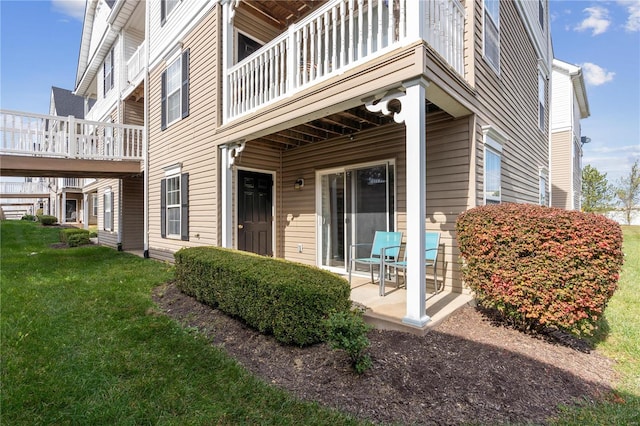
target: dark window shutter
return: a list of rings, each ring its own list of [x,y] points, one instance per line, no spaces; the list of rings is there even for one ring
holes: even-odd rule
[[[114,68],[115,70],[114,61],[114,49],[112,48],[111,52],[110,71],[111,69],[110,80],[110,89],[114,87]]]
[[[167,74],[166,69],[161,75],[161,130],[165,130],[167,127],[167,92],[166,88]]]
[[[103,96],[106,96],[107,90],[107,77],[106,79],[107,71],[107,67],[106,60],[103,64]]]
[[[114,217],[115,213],[114,208],[114,196],[113,192],[111,193],[110,202],[111,214],[109,227],[113,232],[114,228]]]
[[[161,0],[161,27],[166,21],[166,0]]]
[[[162,179],[161,182],[161,190],[160,188],[161,196],[160,206],[161,212],[160,222],[161,230],[161,237],[164,238],[166,237],[166,179]]]
[[[189,173],[185,173],[181,175],[180,189],[181,193],[180,195],[181,201],[181,240],[185,241],[189,241],[189,198],[188,200],[189,192]]]
[[[105,192],[103,195],[103,229],[105,230],[109,229],[109,227],[106,221],[106,214],[105,214],[107,207],[107,196]]]
[[[182,57],[182,101],[182,118],[186,118],[189,114],[189,55],[190,51],[188,49],[183,52]]]

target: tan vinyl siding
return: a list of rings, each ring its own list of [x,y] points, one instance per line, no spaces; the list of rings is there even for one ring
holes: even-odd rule
[[[122,105],[124,119],[122,124],[140,125],[144,125],[144,101],[137,102],[130,100],[125,100]]]
[[[249,13],[247,8],[243,7],[235,8],[235,13],[233,21],[233,26],[242,32],[250,36],[250,38],[263,43],[267,43],[271,40],[275,38],[283,32],[274,26],[270,25],[266,22],[257,18]]]
[[[218,119],[218,71],[220,67],[218,28],[218,5],[206,17],[184,40],[183,49],[190,49],[189,72],[189,116],[172,124],[161,132],[161,74],[166,68],[166,64],[162,63],[150,72],[149,117],[149,237],[150,254],[174,251],[182,247],[207,244],[212,245],[217,243],[217,230],[218,212],[216,204],[218,183],[218,159],[217,148],[213,142]],[[181,162],[183,173],[189,173],[189,227],[190,241],[184,241],[161,237],[160,222],[160,182],[165,176],[164,168]]]
[[[571,148],[571,132],[569,130],[552,134],[551,153],[552,160],[551,165],[551,171],[552,207],[567,208],[571,208],[571,204],[573,177],[571,172],[572,168]]]
[[[539,167],[548,167],[548,148],[547,133],[540,130],[538,124],[538,56],[513,2],[500,2],[500,71],[499,76],[482,56],[482,1],[477,0],[475,17],[477,42],[476,87],[478,94],[478,122],[479,140],[482,140],[481,126],[491,125],[507,136],[508,142],[503,146],[502,161],[502,202],[518,202],[539,203],[538,180]],[[482,170],[482,156],[483,144],[478,144],[478,167]],[[478,173],[480,188],[482,192],[482,173]],[[545,123],[548,123],[548,108],[546,108]]]
[[[122,183],[122,245],[124,250],[139,250],[144,248],[144,189],[142,177],[123,178]]]

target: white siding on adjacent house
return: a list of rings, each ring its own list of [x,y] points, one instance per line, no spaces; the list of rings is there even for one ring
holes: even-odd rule
[[[95,54],[99,46],[99,44],[107,30],[109,25],[107,19],[111,11],[111,10],[105,2],[104,0],[98,0],[98,3],[93,23],[91,35],[91,40],[89,46],[89,51],[88,58],[92,58]]]
[[[571,127],[572,121],[572,117],[575,113],[579,114],[579,109],[576,113],[572,112],[574,99],[571,81],[569,76],[554,69],[552,76],[552,96],[551,103],[552,107],[551,124],[551,131],[567,129]]]

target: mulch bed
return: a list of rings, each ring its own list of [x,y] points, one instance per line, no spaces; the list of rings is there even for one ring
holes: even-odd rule
[[[479,311],[469,306],[461,308],[422,337],[402,332],[374,330],[369,333],[373,367],[359,377],[351,371],[345,354],[321,344],[306,348],[283,346],[270,337],[259,334],[242,323],[183,294],[172,283],[156,288],[153,297],[161,311],[187,326],[195,327],[211,338],[214,345],[221,348],[248,370],[265,381],[288,391],[300,399],[313,401],[377,423],[425,424],[495,423],[543,423],[557,414],[559,404],[572,404],[598,399],[608,395],[616,378],[612,367],[614,362],[594,351],[588,353],[496,325]]]

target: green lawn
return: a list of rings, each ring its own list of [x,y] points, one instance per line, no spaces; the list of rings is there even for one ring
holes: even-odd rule
[[[278,424],[357,424],[353,419],[309,403],[302,403],[254,378],[198,334],[155,312],[150,296],[153,287],[170,279],[174,274],[171,266],[102,247],[87,247],[61,250],[49,248],[49,244],[58,241],[58,230],[24,222],[4,221],[1,225],[1,381],[2,385],[0,420],[1,425],[76,424],[99,425],[124,424]]]
[[[174,276],[171,266],[102,247],[87,247],[59,250],[49,248],[50,244],[58,241],[58,230],[26,222],[4,221],[1,225],[0,304],[0,366],[1,370],[0,425],[74,424],[220,424],[224,425],[247,424],[359,424],[353,418],[321,408],[316,404],[302,403],[251,376],[199,334],[156,312],[150,296],[152,288]],[[598,348],[616,361],[622,380],[609,402],[566,410],[556,424],[569,425],[640,424],[640,227],[624,227],[626,259],[619,287],[606,312],[608,333],[598,343]]]

